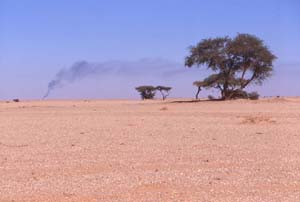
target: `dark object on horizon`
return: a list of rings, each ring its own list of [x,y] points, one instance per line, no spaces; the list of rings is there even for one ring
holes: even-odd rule
[[[271,76],[273,69],[273,62],[276,58],[267,47],[262,40],[253,35],[247,34],[239,34],[233,38],[225,37],[211,38],[203,40],[195,46],[190,46],[190,55],[185,60],[185,66],[189,67],[205,65],[215,73],[209,76],[203,80],[194,82],[194,84],[199,88],[196,96],[197,99],[201,88],[207,88],[205,89],[214,88],[220,90],[222,100],[232,99],[250,84],[256,84],[261,85],[267,78]]]
[[[156,88],[153,86],[141,86],[134,88],[139,92],[141,97],[143,100],[148,99],[153,99],[156,93]]]
[[[20,102],[20,100],[18,99],[13,99],[13,102]]]
[[[161,94],[164,101],[169,95],[170,93],[170,90],[173,88],[171,87],[162,86],[158,86],[157,85],[156,90],[160,91]]]

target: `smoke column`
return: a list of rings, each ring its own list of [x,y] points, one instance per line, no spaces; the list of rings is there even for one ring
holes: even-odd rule
[[[93,71],[93,66],[88,64],[86,61],[81,61],[76,63],[75,63],[68,69],[63,69],[59,71],[56,75],[55,79],[49,82],[47,91],[45,95],[44,94],[43,99],[47,98],[53,90],[59,87],[61,87],[63,86],[63,82],[73,82],[73,81],[82,77],[90,72],[92,73]]]
[[[150,59],[147,58],[136,61],[109,61],[102,63],[92,63],[85,61],[80,61],[75,63],[68,68],[60,70],[56,75],[54,79],[49,82],[47,91],[43,97],[43,99],[47,98],[51,93],[55,89],[63,87],[67,83],[72,83],[80,80],[87,77],[98,76],[104,76],[111,75],[131,77],[141,77],[150,76],[161,77],[166,74],[170,75],[179,70],[183,69],[183,65],[166,60],[162,59]]]
[[[98,74],[101,72],[105,72],[109,70],[109,69],[105,67],[101,64],[97,64],[89,63],[85,61],[81,61],[73,64],[70,68],[66,69],[63,69],[58,72],[53,80],[49,82],[47,91],[45,95],[44,94],[43,99],[47,98],[54,89],[58,88],[63,87],[64,83],[71,83],[73,82],[89,76],[91,75]]]

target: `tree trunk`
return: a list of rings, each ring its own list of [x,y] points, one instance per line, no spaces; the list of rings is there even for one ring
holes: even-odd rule
[[[200,98],[198,97],[201,90],[201,86],[200,88],[199,86],[196,94],[196,99],[198,100]]]
[[[225,82],[223,87],[222,98],[224,100],[228,100],[229,99],[228,86],[228,82]]]
[[[163,92],[160,90],[159,90],[162,96],[163,100],[165,100],[165,96]]]
[[[229,84],[230,70],[228,71],[223,73],[224,75],[224,80],[225,80],[224,82],[222,94],[222,100],[228,100],[229,98],[229,91],[228,93]]]

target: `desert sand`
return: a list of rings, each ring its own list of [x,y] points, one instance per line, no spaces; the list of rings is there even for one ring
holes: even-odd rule
[[[134,202],[218,202],[300,202],[300,98],[270,98],[257,101],[241,100],[219,102],[215,101],[192,102],[176,100],[159,101],[109,100],[42,101],[0,102],[0,202],[42,202],[46,201],[57,202]]]

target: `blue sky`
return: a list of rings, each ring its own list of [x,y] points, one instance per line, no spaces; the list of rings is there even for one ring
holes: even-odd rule
[[[174,87],[172,97],[193,97],[196,89],[192,85],[193,81],[203,79],[207,74],[205,69],[188,69],[183,66],[184,57],[188,55],[188,47],[195,44],[204,38],[219,36],[233,36],[239,33],[250,33],[262,38],[268,46],[278,58],[275,64],[274,76],[261,87],[253,87],[263,95],[286,95],[291,96],[300,95],[300,0],[213,0],[208,1],[200,0],[62,0],[0,0],[0,99],[9,99],[17,97],[23,99],[40,99],[46,91],[48,84],[62,68],[67,68],[76,62],[83,60],[93,63],[109,63],[126,64],[121,72],[128,72],[123,74],[102,74],[89,76],[62,86],[51,93],[50,98],[138,98],[138,94],[134,91],[134,87],[139,84],[170,85]],[[149,71],[149,67],[143,65],[139,61],[148,61],[159,65],[153,66],[153,72]],[[136,66],[142,65],[133,71],[125,68],[132,63]],[[204,92],[203,96],[212,92]]]

